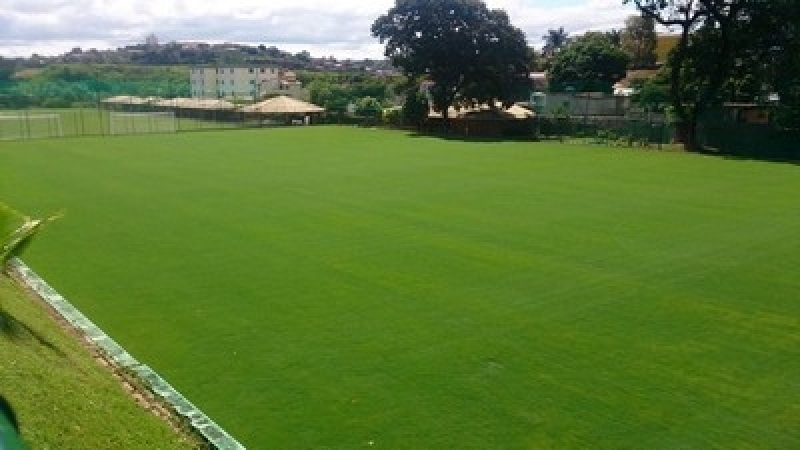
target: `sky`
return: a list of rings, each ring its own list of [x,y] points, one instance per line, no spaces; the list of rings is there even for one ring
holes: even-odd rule
[[[44,56],[59,55],[74,48],[106,50],[142,43],[148,34],[154,33],[161,43],[176,41],[228,42],[272,46],[295,53],[306,50],[314,57],[334,56],[339,59],[383,58],[383,47],[370,33],[370,24],[394,4],[392,0],[0,0],[0,57],[28,57],[34,53]],[[636,13],[635,8],[618,0],[484,0],[490,8],[507,10],[513,25],[525,31],[530,45],[541,48],[542,37],[549,29],[563,27],[571,34],[579,34],[588,30],[605,30],[623,27],[625,17]]]

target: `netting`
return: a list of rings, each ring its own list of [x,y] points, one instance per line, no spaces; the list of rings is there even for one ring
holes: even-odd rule
[[[134,374],[153,392],[173,408],[177,413],[186,418],[194,429],[216,448],[222,450],[236,450],[246,448],[207,416],[148,366],[140,363],[122,347],[98,327],[19,259],[15,258],[9,262],[9,271],[13,273],[63,317],[68,322],[99,349],[113,364]]]
[[[175,132],[177,129],[176,125],[175,114],[170,111],[164,112],[111,112],[109,115],[109,134],[127,134],[156,133]]]
[[[64,134],[61,116],[57,114],[48,114],[27,113],[23,114],[4,114],[0,115],[0,139],[9,140],[30,139],[54,137],[63,137]]]

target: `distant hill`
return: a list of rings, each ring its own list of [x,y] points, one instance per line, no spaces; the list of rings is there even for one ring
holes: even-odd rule
[[[33,55],[29,58],[17,58],[15,61],[17,69],[38,68],[55,64],[82,63],[90,64],[145,65],[171,65],[244,66],[250,65],[278,67],[295,70],[329,71],[342,72],[362,71],[380,74],[392,73],[393,69],[387,60],[373,60],[369,59],[357,60],[339,60],[332,57],[316,58],[306,51],[290,53],[273,46],[260,45],[256,46],[230,43],[220,44],[211,44],[203,42],[172,42],[165,44],[141,44],[106,50],[74,48],[70,51],[58,56],[48,57]]]

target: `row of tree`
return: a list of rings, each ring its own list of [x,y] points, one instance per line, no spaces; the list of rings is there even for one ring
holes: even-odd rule
[[[541,53],[529,47],[524,32],[512,25],[506,11],[488,8],[482,1],[472,0],[397,0],[392,8],[373,23],[372,34],[385,44],[385,54],[396,68],[400,68],[408,78],[411,89],[419,91],[422,80],[427,82],[427,94],[435,109],[443,112],[446,122],[449,106],[505,103],[528,99],[530,88],[529,71],[536,69],[547,69],[551,91],[610,91],[614,82],[624,77],[628,68],[654,67],[656,36],[653,18],[631,17],[622,31],[588,33],[576,38],[570,38],[563,28],[551,30],[543,37],[545,44]]]
[[[624,28],[620,30],[613,29],[607,32],[590,34],[595,38],[603,36],[610,46],[618,49],[627,56],[627,68],[636,69],[655,68],[656,60],[657,34],[655,30],[655,20],[646,16],[632,15],[626,19]],[[542,38],[544,45],[537,58],[533,63],[533,68],[541,70],[548,70],[551,60],[562,50],[581,38],[571,38],[564,28],[564,26],[556,29],[550,29]]]
[[[446,122],[448,107],[455,105],[510,103],[521,99],[519,94],[530,90],[529,72],[537,67],[547,69],[551,90],[606,91],[632,68],[655,68],[656,24],[680,31],[679,42],[659,75],[642,87],[642,97],[651,102],[668,102],[668,110],[678,123],[688,147],[697,146],[696,132],[698,122],[705,112],[727,101],[776,102],[776,117],[787,126],[800,128],[800,8],[794,0],[619,0],[635,5],[641,15],[629,18],[621,31],[591,32],[575,38],[569,37],[563,28],[551,30],[543,37],[545,44],[541,54],[528,47],[524,33],[512,25],[505,11],[489,8],[480,0],[396,0],[394,6],[372,24],[372,34],[385,44],[385,55],[407,77],[413,109],[417,108],[419,87],[424,85],[435,110],[442,111]]]

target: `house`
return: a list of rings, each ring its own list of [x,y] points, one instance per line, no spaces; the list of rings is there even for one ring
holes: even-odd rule
[[[628,70],[625,77],[613,85],[613,91],[614,95],[626,96],[630,96],[636,93],[635,86],[638,82],[642,82],[650,79],[654,77],[659,73],[659,69],[639,69],[635,70]]]
[[[254,100],[269,94],[277,93],[290,94],[296,97],[304,98],[308,96],[307,90],[303,89],[294,72],[272,67],[192,67],[190,71],[190,78],[191,94],[193,98],[236,98]]]
[[[657,35],[655,52],[656,54],[656,64],[659,66],[663,66],[667,61],[669,54],[680,42],[681,35],[677,34],[667,34],[659,33]]]

